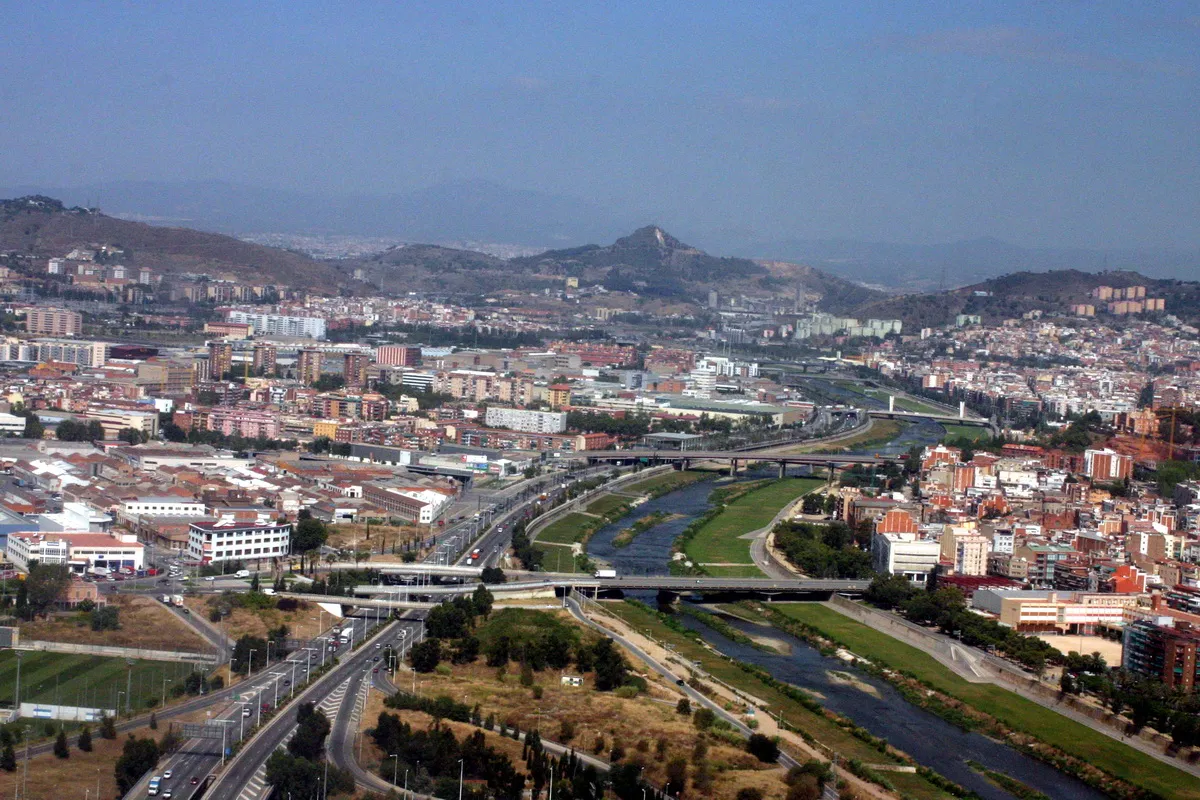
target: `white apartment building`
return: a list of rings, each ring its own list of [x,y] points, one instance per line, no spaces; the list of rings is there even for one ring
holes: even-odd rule
[[[237,310],[229,310],[225,321],[251,325],[255,334],[302,338],[321,339],[326,338],[326,322],[324,318],[285,315]]]
[[[533,433],[560,433],[565,431],[567,426],[567,412],[548,412],[488,406],[485,417],[485,423],[488,427],[501,428]]]
[[[214,521],[198,521],[190,523],[187,554],[190,559],[206,564],[230,561],[254,561],[284,557],[290,553],[290,538],[292,527],[288,523],[276,524],[266,515],[260,515],[254,523],[237,522],[228,516]]]
[[[878,572],[904,576],[914,583],[924,584],[930,573],[939,562],[941,545],[937,540],[923,539],[916,533],[876,533],[872,540],[872,566]]]
[[[0,433],[11,433],[21,435],[24,430],[26,421],[24,417],[2,412],[0,412]]]

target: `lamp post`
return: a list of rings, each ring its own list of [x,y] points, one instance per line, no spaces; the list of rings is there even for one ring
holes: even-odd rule
[[[463,794],[464,763],[463,758],[458,760],[460,767],[460,776],[459,787],[458,800],[462,800]]]
[[[389,757],[393,759],[394,763],[393,780],[393,785],[396,785],[398,782],[397,778],[398,776],[398,754],[389,754]]]

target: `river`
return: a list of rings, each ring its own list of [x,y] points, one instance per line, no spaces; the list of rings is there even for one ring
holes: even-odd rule
[[[785,642],[791,651],[787,655],[768,653],[732,642],[685,614],[680,621],[695,628],[720,651],[738,659],[761,666],[775,676],[820,695],[827,707],[845,716],[937,772],[974,791],[987,800],[1012,800],[1013,796],[995,786],[966,765],[968,758],[1011,776],[1055,799],[1102,800],[1103,794],[1041,762],[980,734],[964,732],[937,716],[909,704],[887,684],[855,670],[856,685],[832,680],[829,673],[849,669],[842,661],[825,657],[806,643],[772,628],[769,635]],[[591,539],[586,550],[595,561],[609,564],[621,574],[668,575],[672,542],[696,518],[708,510],[711,491],[729,480],[715,477],[649,501],[635,509],[632,514],[599,530]],[[924,445],[941,440],[941,426],[920,424],[908,427],[896,440],[872,452],[905,452],[914,444]],[[645,530],[624,548],[613,548],[613,538],[635,521],[659,511],[682,516]],[[731,624],[759,636],[767,634],[764,628],[733,619]],[[773,468],[741,475],[738,481],[775,476]],[[657,599],[651,594],[640,599],[653,604]]]

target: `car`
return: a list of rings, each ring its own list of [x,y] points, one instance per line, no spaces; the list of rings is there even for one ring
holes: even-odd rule
[[[164,790],[160,796],[166,800],[170,800],[173,796],[172,790]]]
[[[193,785],[197,785],[200,779],[196,776],[192,776],[190,780],[190,784]]]
[[[242,706],[242,716],[247,717],[251,716],[251,710],[249,706]]]
[[[375,656],[372,660],[376,662],[380,660],[380,658],[379,656]]]
[[[372,670],[373,674],[377,674],[379,671],[379,667],[376,667]]]
[[[215,576],[207,576],[203,579],[208,582],[212,582],[215,581]]]
[[[260,710],[266,712],[271,710],[271,705],[265,702],[260,704]]]
[[[172,770],[168,769],[163,772],[162,775],[163,780],[167,780],[171,778],[173,774]]]
[[[380,644],[382,643],[376,643],[375,645],[375,649],[380,649],[382,645]]]

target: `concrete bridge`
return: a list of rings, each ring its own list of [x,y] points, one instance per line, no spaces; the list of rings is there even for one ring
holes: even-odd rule
[[[614,578],[597,578],[593,576],[568,573],[537,573],[537,577],[487,586],[497,596],[552,594],[558,595],[568,591],[579,591],[595,596],[620,596],[629,591],[656,591],[661,593],[679,595],[685,594],[737,598],[751,597],[769,600],[790,597],[828,596],[836,593],[859,594],[867,589],[871,580],[848,580],[804,578],[788,579],[731,577],[641,576],[625,576]],[[305,599],[370,607],[397,608],[426,608],[430,604],[413,601],[409,597],[442,599],[473,592],[478,584],[424,586],[415,588],[382,585],[360,585],[354,588],[354,597],[335,598],[319,595],[304,595]]]
[[[586,459],[588,463],[634,461],[640,460],[652,463],[673,463],[686,470],[693,462],[713,461],[729,463],[733,473],[742,465],[754,462],[769,462],[779,465],[779,476],[783,478],[787,465],[827,466],[835,470],[858,465],[874,465],[903,461],[907,455],[774,454],[769,452],[726,451],[705,451],[699,450],[679,451],[640,449],[606,451],[579,451],[571,455],[576,459]]]

